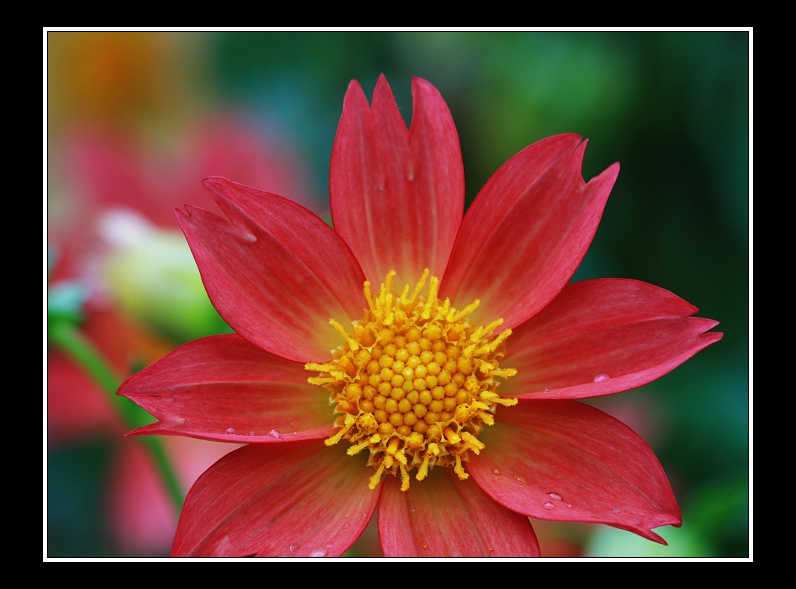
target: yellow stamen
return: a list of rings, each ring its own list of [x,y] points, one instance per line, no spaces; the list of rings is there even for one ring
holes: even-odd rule
[[[466,307],[462,310],[458,312],[454,309],[450,309],[448,316],[448,322],[453,323],[457,322],[467,315],[471,313],[479,306],[480,302],[478,299],[476,299]]]
[[[455,458],[455,463],[454,470],[461,480],[465,480],[470,477],[465,471],[461,463],[461,457],[457,455]]]
[[[408,302],[414,302],[424,286],[427,279],[429,275],[429,269],[425,268],[420,279],[416,285],[411,297]]]
[[[354,322],[350,330],[332,318],[329,323],[343,340],[328,362],[305,364],[305,369],[316,374],[308,378],[308,382],[326,389],[337,416],[334,425],[340,429],[324,442],[330,446],[346,438],[350,445],[346,452],[352,456],[368,449],[368,464],[376,470],[367,483],[374,490],[385,474],[400,476],[402,492],[410,488],[411,471],[416,470],[415,479],[422,482],[435,466],[452,468],[461,480],[469,478],[464,466],[471,453],[478,455],[486,446],[477,438],[485,426],[494,425],[496,407],[516,405],[517,399],[501,398],[497,391],[501,380],[516,375],[516,370],[499,366],[505,354],[505,343],[512,330],[507,329],[495,336],[493,332],[504,322],[500,318],[482,326],[473,326],[467,317],[480,306],[477,299],[460,310],[453,307],[449,298],[439,299],[440,280],[425,269],[412,290],[407,283],[397,295],[392,284],[396,271],[389,271],[375,296],[370,282],[364,282],[363,291],[367,306],[361,319]]]
[[[401,477],[402,481],[401,490],[406,492],[409,488],[410,484],[410,478],[406,468],[404,464],[400,464]]]
[[[355,424],[356,420],[351,414],[347,414],[345,418],[345,424],[343,428],[339,431],[329,438],[325,440],[325,445],[330,446],[338,443],[344,434],[348,432],[352,427]]]
[[[348,448],[347,453],[348,455],[352,456],[358,453],[366,447],[370,445],[371,443],[369,439],[367,439],[364,441],[359,443],[352,446]]]
[[[369,487],[371,490],[375,489],[379,482],[380,482],[382,473],[385,467],[383,463],[379,465],[376,473],[369,479]]]

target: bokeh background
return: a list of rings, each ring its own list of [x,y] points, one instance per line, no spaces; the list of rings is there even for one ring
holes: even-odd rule
[[[50,307],[79,309],[80,327],[122,377],[192,338],[228,329],[209,304],[172,212],[188,202],[214,209],[199,183],[204,176],[219,175],[287,196],[328,217],[327,183],[330,154],[347,84],[357,78],[369,97],[379,74],[385,73],[408,123],[411,116],[411,77],[421,76],[436,86],[448,103],[460,135],[469,200],[504,161],[534,141],[560,132],[576,132],[590,139],[583,170],[587,180],[618,160],[622,168],[593,244],[575,278],[632,277],[669,289],[701,309],[698,315],[719,320],[724,338],[658,381],[636,390],[593,401],[637,430],[653,448],[667,472],[683,512],[683,527],[656,530],[670,543],[667,548],[610,527],[533,521],[545,556],[750,558],[750,366],[750,29],[713,31],[319,31],[44,31],[46,96],[46,296]],[[177,518],[138,438],[123,438],[125,427],[106,394],[58,350],[45,344],[44,549],[46,558],[167,557]],[[185,488],[231,445],[170,438],[165,442]],[[375,534],[370,529],[349,554],[364,557],[379,555]]]

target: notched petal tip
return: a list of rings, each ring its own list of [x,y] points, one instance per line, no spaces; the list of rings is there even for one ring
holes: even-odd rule
[[[710,340],[707,345],[711,345],[723,339],[724,332],[705,332],[702,337],[706,339]],[[718,326],[718,321],[714,323]],[[711,327],[707,329],[712,329]]]
[[[363,89],[360,83],[355,79],[350,81],[346,90],[344,97],[341,118],[345,118],[347,111],[369,110],[370,106]]]
[[[588,181],[587,185],[598,184],[603,184],[610,191],[616,183],[620,170],[620,162],[615,162],[598,175]]]
[[[125,433],[123,437],[135,437],[145,435],[164,435],[168,433],[166,429],[162,427],[162,421],[157,421],[134,429]]]
[[[655,542],[660,544],[664,546],[669,546],[666,540],[658,534],[650,530],[643,533],[637,530],[626,530],[628,531],[637,533],[644,538]]]
[[[174,212],[180,226],[184,229],[185,225],[183,224],[189,222],[191,218],[196,211],[205,211],[205,209],[196,206],[188,203],[184,203],[182,209],[178,207],[174,207]]]
[[[432,84],[425,79],[420,77],[413,77],[411,81],[412,88],[413,94],[413,100],[421,92],[428,92],[441,97],[441,94],[437,88]]]
[[[213,190],[219,187],[229,184],[236,184],[224,176],[208,176],[203,178],[201,182],[204,187],[210,190]]]
[[[581,178],[586,186],[593,189],[595,184],[603,184],[610,191],[613,187],[618,177],[620,169],[620,162],[614,162],[599,174],[587,181],[583,178],[581,173]],[[589,139],[576,134],[564,134],[556,137],[567,137],[578,138],[579,142],[572,153],[572,157],[576,159],[576,164],[575,168],[582,170],[582,165]]]
[[[646,539],[660,544],[664,546],[668,546],[668,542],[664,538],[653,530],[667,526],[679,528],[682,524],[682,516],[678,506],[675,503],[676,512],[672,514],[670,518],[666,518],[666,520],[656,524],[651,528],[641,527],[627,527],[619,525],[614,527],[634,533]]]

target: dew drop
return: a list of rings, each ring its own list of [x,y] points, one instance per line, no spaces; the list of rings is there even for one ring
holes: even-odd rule
[[[519,482],[523,482],[523,480],[520,476],[514,475],[514,478]]]
[[[421,542],[421,548],[425,550],[426,549],[429,547],[427,543],[423,542],[422,544]]]
[[[185,418],[178,418],[175,420],[175,424],[180,426],[185,424],[186,420]]]
[[[561,501],[562,497],[560,494],[553,492],[551,492],[547,495],[551,498],[556,500]]]
[[[613,508],[613,513],[619,513],[621,510],[622,509],[618,506]]]
[[[345,523],[344,526],[344,528],[349,528],[350,526],[350,524],[349,523]]]
[[[310,554],[310,557],[322,557],[326,556],[327,551],[323,549],[319,549],[314,551]]]
[[[252,436],[256,435],[255,434],[255,431],[249,431],[249,435]]]
[[[225,433],[228,435],[233,435],[236,433],[234,428],[230,428],[232,427],[225,429]]]
[[[553,503],[549,501],[547,501],[543,504],[543,508],[549,510],[551,510],[555,507]]]
[[[280,440],[280,433],[276,430],[272,429],[269,433],[268,435],[278,440],[279,438]]]
[[[595,376],[593,380],[595,382],[600,382],[610,379],[609,375],[604,373],[600,373]]]
[[[492,471],[492,473],[496,475],[500,475],[501,474],[499,470],[496,468],[495,467]]]
[[[570,503],[568,503],[567,506],[568,508],[572,508],[572,504]]]
[[[550,391],[549,388],[545,388],[543,392],[545,393],[543,394],[549,394]]]
[[[292,552],[296,550],[300,545],[296,544],[291,544],[289,547],[289,551]]]

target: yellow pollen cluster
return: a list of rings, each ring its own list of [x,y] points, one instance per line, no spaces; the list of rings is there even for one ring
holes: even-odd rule
[[[369,307],[350,332],[332,318],[330,323],[346,341],[333,352],[333,358],[327,363],[307,363],[304,368],[320,374],[307,380],[329,391],[330,404],[335,406],[337,432],[324,442],[331,447],[345,437],[350,443],[349,456],[367,449],[370,453],[368,464],[377,469],[368,486],[373,490],[387,473],[401,476],[403,491],[409,490],[411,470],[417,469],[416,480],[422,481],[433,466],[452,467],[462,481],[468,477],[463,465],[471,451],[477,455],[486,445],[477,439],[485,424],[492,426],[497,405],[514,406],[518,400],[502,398],[497,394],[498,377],[507,378],[515,374],[517,370],[497,367],[505,354],[504,340],[512,333],[508,328],[495,337],[492,332],[503,323],[501,318],[483,327],[473,327],[466,318],[479,304],[478,299],[460,311],[452,307],[449,299],[438,300],[439,279],[426,269],[412,292],[407,284],[399,296],[392,291],[393,270],[388,274],[377,296],[373,296],[369,281],[364,282],[364,293]],[[428,281],[428,293],[420,295]]]

